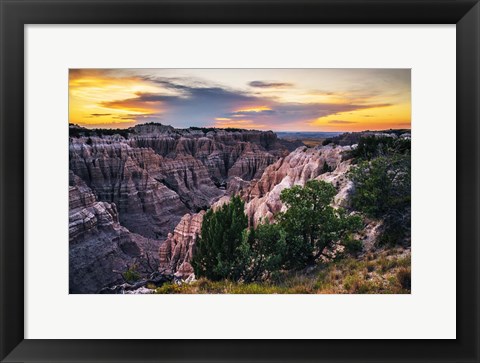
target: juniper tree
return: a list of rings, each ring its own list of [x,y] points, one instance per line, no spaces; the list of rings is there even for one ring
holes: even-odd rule
[[[233,196],[229,203],[225,204],[216,210],[211,209],[205,214],[202,225],[201,236],[197,243],[192,263],[196,276],[203,276],[215,281],[227,278],[236,280],[240,277],[242,270],[239,259],[239,248],[242,242],[242,234],[248,225],[248,219],[244,212],[244,203],[239,197]]]
[[[297,186],[283,190],[281,194],[281,200],[287,206],[287,210],[279,215],[279,221],[287,236],[287,267],[300,267],[313,263],[323,254],[327,248],[332,248],[336,243],[340,243],[361,227],[361,219],[357,216],[350,216],[341,208],[336,209],[330,206],[337,191],[333,185],[324,181],[312,180],[306,182],[305,187]]]

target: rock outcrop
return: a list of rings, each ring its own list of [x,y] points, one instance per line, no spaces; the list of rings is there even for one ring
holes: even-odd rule
[[[275,214],[281,211],[284,206],[280,199],[280,195],[282,191],[295,185],[304,185],[308,180],[315,179],[331,182],[339,191],[335,199],[335,205],[345,203],[351,183],[346,176],[351,161],[342,161],[342,153],[350,149],[350,147],[319,146],[314,148],[301,147],[266,168],[261,178],[257,181],[252,181],[249,187],[243,190],[240,194],[246,203],[245,209],[250,221],[257,223],[261,220],[271,220]],[[334,171],[325,173],[324,167],[325,163]]]
[[[91,138],[89,143],[82,138],[70,140],[70,170],[84,181],[95,193],[98,199],[110,203],[115,203],[118,209],[121,224],[130,230],[149,238],[158,238],[165,235],[179,220],[172,220],[171,216],[181,215],[188,210],[177,193],[156,179],[159,175],[161,158],[150,149],[132,148],[128,145],[121,142],[114,142],[100,138]]]
[[[152,258],[152,265],[157,258],[158,242],[130,232],[127,228],[121,226],[119,222],[116,204],[98,201],[91,189],[78,177],[70,172],[69,195],[70,199],[69,228],[69,293],[96,293],[104,286],[123,282],[121,274],[128,266],[132,266],[148,258]],[[143,268],[139,263],[138,269]]]
[[[281,211],[285,207],[280,199],[281,190],[297,185],[303,185],[309,180],[315,179],[328,181],[336,187],[338,192],[334,200],[334,206],[347,206],[348,195],[352,186],[346,175],[350,167],[350,160],[342,161],[343,152],[352,149],[348,146],[321,146],[313,148],[301,147],[267,167],[260,178],[249,182],[237,177],[230,179],[226,195],[216,201],[211,207],[214,209],[229,201],[229,195],[239,194],[245,202],[245,211],[250,220],[256,225],[261,220],[272,220],[275,214]],[[184,278],[193,272],[190,263],[193,249],[201,231],[201,225],[205,211],[195,214],[186,214],[175,229],[174,233],[169,235],[166,243],[161,246],[159,251],[160,261],[160,266],[168,272]],[[324,169],[325,163],[334,171],[328,172]]]
[[[261,177],[265,168],[290,152],[297,144],[278,139],[273,132],[239,130],[197,129],[180,129],[158,124],[140,125],[117,134],[107,130],[90,130],[72,125],[69,147],[70,185],[69,233],[70,247],[70,292],[75,293],[92,293],[103,287],[122,284],[122,273],[132,266],[144,270],[158,264],[160,258],[162,268],[171,270],[182,276],[190,274],[193,270],[190,263],[193,247],[201,226],[202,212],[226,194],[230,179],[240,189],[253,179]],[[158,250],[162,244],[162,252],[159,257]]]
[[[228,180],[236,177],[248,181],[261,176],[266,167],[288,153],[295,144],[279,140],[273,132],[249,131],[202,130],[192,129],[177,130],[171,127],[157,124],[150,124],[133,127],[127,138],[116,135],[99,135],[70,137],[70,170],[82,179],[95,194],[98,200],[117,204],[120,223],[131,231],[149,238],[165,238],[168,232],[172,230],[185,213],[206,209],[224,194]]]
[[[201,231],[201,226],[205,212],[203,211],[192,215],[188,214],[184,215],[179,223],[173,232],[169,234],[167,239],[161,246],[159,250],[160,270],[168,274],[173,273],[178,277],[185,278],[191,275],[194,271],[190,263],[193,255],[193,249]]]

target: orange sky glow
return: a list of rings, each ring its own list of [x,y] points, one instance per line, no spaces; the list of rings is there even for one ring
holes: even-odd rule
[[[147,122],[156,122],[182,128],[193,126],[202,127],[239,128],[282,131],[347,131],[380,130],[394,128],[410,128],[411,122],[410,69],[71,69],[69,76],[69,122],[91,128],[125,128]]]

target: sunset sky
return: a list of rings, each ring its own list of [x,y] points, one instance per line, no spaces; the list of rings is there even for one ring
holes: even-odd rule
[[[376,130],[394,128],[411,128],[411,114],[410,69],[71,69],[69,76],[69,122],[92,128],[124,128],[147,122],[156,122],[182,128],[191,126],[204,127],[229,127],[281,131],[345,131]]]

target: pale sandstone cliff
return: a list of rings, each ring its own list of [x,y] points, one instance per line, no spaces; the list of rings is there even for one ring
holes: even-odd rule
[[[246,204],[245,211],[250,220],[255,224],[262,220],[272,220],[275,214],[281,211],[283,207],[280,197],[282,191],[295,185],[303,186],[308,180],[315,179],[324,180],[333,183],[339,193],[334,200],[339,204],[345,201],[351,184],[346,177],[346,173],[349,169],[350,161],[342,161],[342,153],[351,147],[338,147],[326,146],[312,148],[302,147],[295,150],[295,151],[266,168],[262,176],[258,181],[254,181],[240,193]],[[323,167],[325,163],[332,168],[332,172],[324,172]]]
[[[167,240],[161,245],[159,250],[160,268],[161,271],[167,273],[174,273],[178,276],[182,277],[186,277],[193,273],[193,269],[190,263],[193,256],[193,249],[201,231],[201,226],[205,212],[203,211],[192,215],[188,214],[184,215],[181,220],[172,233],[169,233]]]

